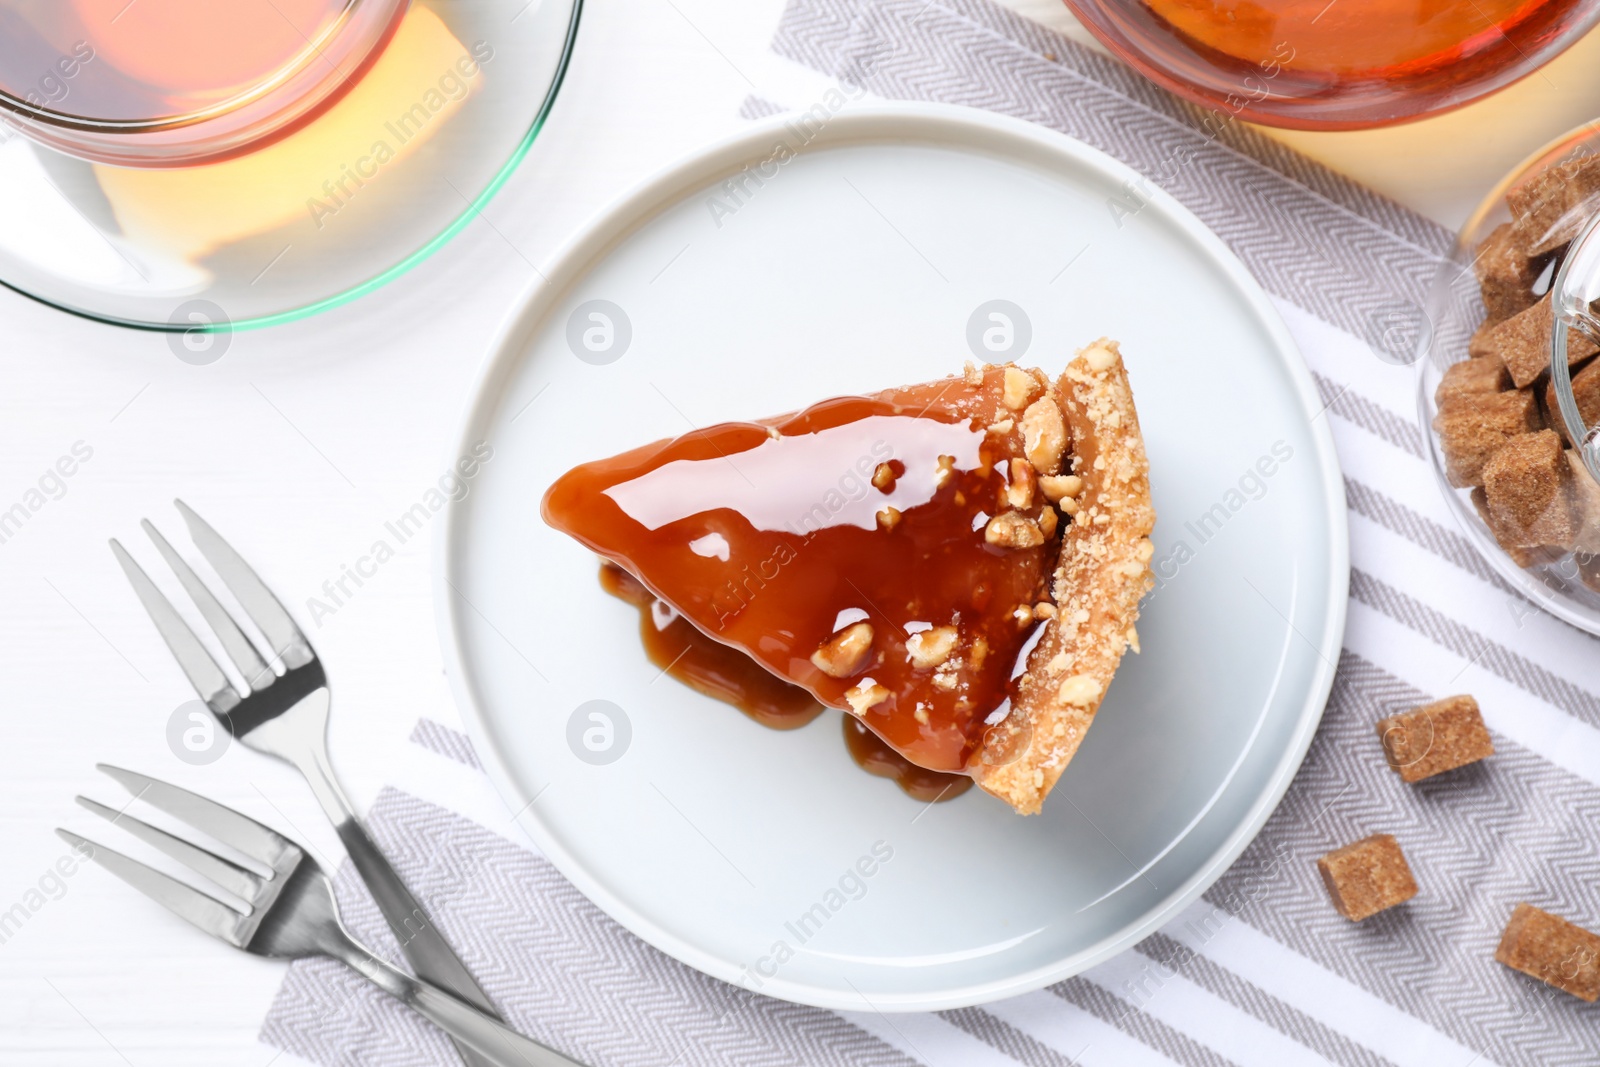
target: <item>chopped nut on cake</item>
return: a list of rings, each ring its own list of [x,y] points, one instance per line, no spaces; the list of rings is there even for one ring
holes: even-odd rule
[[[1023,414],[1021,423],[1024,435],[1026,457],[1040,474],[1048,476],[1058,473],[1067,444],[1066,432],[1060,407],[1052,397],[1044,397],[1029,405]]]
[[[1040,477],[1039,484],[1047,499],[1058,504],[1069,498],[1075,497],[1082,491],[1084,484],[1083,479],[1075,475],[1052,475]]]
[[[1036,521],[1017,511],[1008,511],[989,520],[985,528],[985,539],[990,544],[1006,548],[1027,548],[1036,547],[1044,543],[1044,534]]]
[[[847,627],[833,636],[812,654],[811,661],[818,669],[833,678],[846,678],[861,671],[870,660],[875,629],[867,622],[859,622]]]
[[[877,683],[872,678],[866,678],[845,692],[844,697],[850,709],[857,715],[861,715],[889,698],[890,694],[887,688]]]
[[[1002,403],[1008,408],[1014,411],[1022,411],[1040,390],[1040,383],[1031,373],[1019,367],[1006,367],[1004,374]]]
[[[906,640],[906,649],[911,662],[917,669],[933,669],[945,663],[954,649],[958,638],[958,632],[954,626],[940,626],[929,630],[913,634]]]

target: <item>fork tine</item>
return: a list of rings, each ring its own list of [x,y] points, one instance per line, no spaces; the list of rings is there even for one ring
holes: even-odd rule
[[[128,770],[105,764],[97,764],[97,768],[117,781],[140,799],[178,818],[266,866],[273,867],[288,850],[296,848],[290,841],[264,825],[227,807],[171,784]]]
[[[195,845],[123,812],[118,811],[84,796],[79,796],[75,799],[81,806],[120,827],[215,883],[223,889],[248,902],[253,900],[265,881],[252,873]]]
[[[244,940],[240,932],[243,916],[203,893],[141,863],[58,827],[57,834],[81,854],[87,850],[88,857],[128,884],[204,931],[236,947],[244,947]]]
[[[189,530],[191,538],[271,645],[274,652],[290,669],[308,664],[315,656],[308,641],[281,603],[244,560],[216,531],[181,500],[174,500]]]
[[[144,571],[116,539],[112,539],[109,545],[141,602],[186,676],[202,699],[215,713],[224,714],[240,703],[240,697],[222,670],[162,592],[157,588]]]
[[[254,646],[205,584],[152,523],[147,518],[140,523],[219,639],[228,655],[253,692],[271,684],[275,677]]]

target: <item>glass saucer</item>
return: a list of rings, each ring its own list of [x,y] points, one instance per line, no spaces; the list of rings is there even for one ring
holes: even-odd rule
[[[311,122],[251,153],[195,166],[136,168],[94,163],[46,146],[6,125],[0,132],[0,284],[61,310],[112,324],[177,332],[222,332],[290,322],[348,302],[384,285],[431,255],[472,219],[509,177],[542,129],[567,70],[583,0],[414,0],[388,44],[358,83]]]

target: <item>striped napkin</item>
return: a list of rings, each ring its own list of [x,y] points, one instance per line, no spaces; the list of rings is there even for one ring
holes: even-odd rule
[[[823,1011],[769,1000],[700,975],[632,937],[590,904],[522,839],[462,734],[431,720],[417,725],[409,759],[370,812],[372,831],[508,1017],[520,1029],[598,1067],[645,1065],[1179,1065],[1542,1067],[1600,1063],[1600,1014],[1491,961],[1500,931],[1516,902],[1527,901],[1600,930],[1600,855],[1592,842],[1600,807],[1600,651],[1592,639],[1536,611],[1479,560],[1442,502],[1416,420],[1414,368],[1406,366],[1426,287],[1451,241],[1447,232],[1235,122],[1185,105],[1112,62],[984,0],[792,0],[772,42],[777,54],[884,98],[944,101],[1006,112],[1064,132],[1117,156],[1182,201],[1231,246],[1273,298],[1316,376],[1345,473],[1353,557],[1348,632],[1324,723],[1287,798],[1236,865],[1182,916],[1123,956],[1042,991],[980,1008],[901,1016]],[[263,1041],[321,1065],[456,1063],[442,1036],[335,964],[316,961],[293,964],[262,1031]],[[1458,691],[1478,696],[1498,751],[1491,761],[1405,787],[1383,764],[1373,725],[1388,714]],[[1408,905],[1353,925],[1333,912],[1312,862],[1329,849],[1382,830],[1401,838],[1423,891]],[[393,953],[394,941],[348,867],[337,880],[356,934]],[[753,117],[810,103],[749,98],[743,112]]]

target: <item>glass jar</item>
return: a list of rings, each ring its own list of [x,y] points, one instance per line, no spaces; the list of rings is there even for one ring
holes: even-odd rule
[[[1503,579],[1546,611],[1590,633],[1600,634],[1600,445],[1594,428],[1600,423],[1600,318],[1590,308],[1600,291],[1600,130],[1586,125],[1539,150],[1495,187],[1463,226],[1450,259],[1442,265],[1430,289],[1418,376],[1420,420],[1441,488],[1460,525],[1483,558]]]

